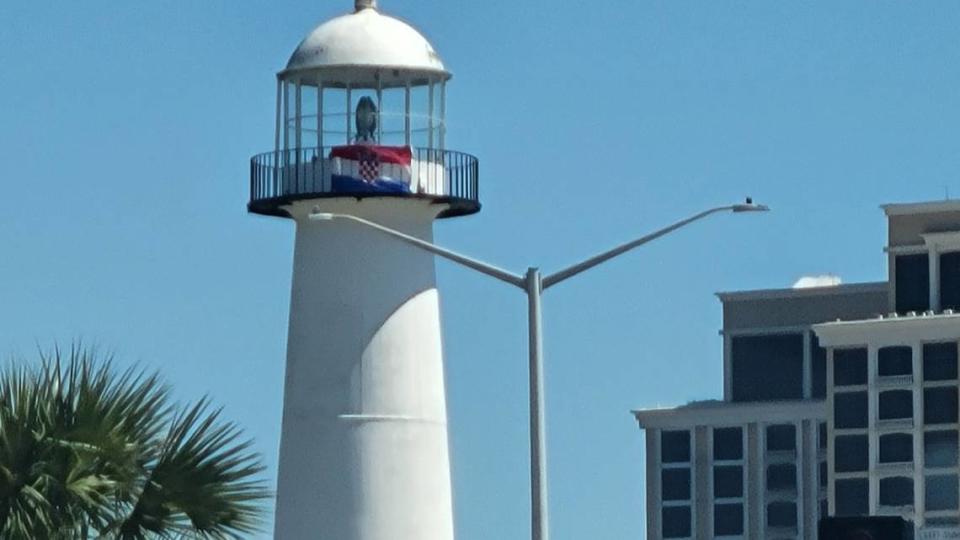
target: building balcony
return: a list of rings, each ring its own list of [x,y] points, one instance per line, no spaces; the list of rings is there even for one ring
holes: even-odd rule
[[[258,154],[251,159],[250,196],[248,210],[255,214],[289,217],[284,207],[295,201],[316,199],[389,197],[427,200],[446,207],[437,216],[442,218],[473,214],[480,210],[478,190],[479,163],[476,157],[461,152],[424,148],[349,145],[337,147],[307,148]]]

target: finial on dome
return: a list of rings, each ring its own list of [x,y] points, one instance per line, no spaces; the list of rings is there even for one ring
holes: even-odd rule
[[[355,0],[355,8],[357,12],[366,9],[377,9],[377,0]]]

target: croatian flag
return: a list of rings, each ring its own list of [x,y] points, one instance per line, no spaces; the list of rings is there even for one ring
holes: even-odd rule
[[[330,154],[332,170],[332,191],[346,193],[410,193],[412,151],[409,146],[384,146],[364,144],[333,147]]]

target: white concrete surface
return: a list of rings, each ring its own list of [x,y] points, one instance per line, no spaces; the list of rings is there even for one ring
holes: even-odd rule
[[[290,210],[297,225],[292,287],[275,535],[278,540],[453,540],[453,525],[443,363],[433,256],[350,221],[312,222],[305,218],[318,203],[323,211],[350,213],[432,241],[432,221],[442,207],[413,199],[297,201]]]

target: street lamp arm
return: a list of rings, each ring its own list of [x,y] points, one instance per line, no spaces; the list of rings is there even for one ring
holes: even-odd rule
[[[544,290],[620,255],[672,232],[715,213],[727,211],[751,211],[752,207],[745,205],[728,205],[709,209],[677,222],[659,230],[611,249],[579,263],[544,277],[542,281],[542,286]],[[755,206],[756,210],[765,210],[765,207]]]
[[[456,263],[523,289],[526,285],[526,279],[520,276],[472,258],[441,247],[426,241],[365,219],[346,214],[322,213],[314,213],[309,216],[310,221],[327,221],[343,219],[353,221],[376,230],[382,233]]]

